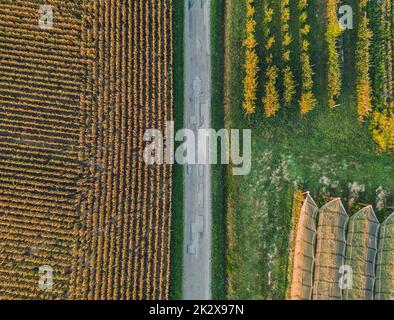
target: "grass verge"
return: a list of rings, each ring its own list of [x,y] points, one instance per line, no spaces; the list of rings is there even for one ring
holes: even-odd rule
[[[183,298],[183,237],[184,231],[183,200],[184,173],[183,166],[176,164],[175,163],[173,173],[173,210],[171,234],[171,255],[170,278],[170,283],[169,296],[170,300],[179,300]],[[174,112],[175,132],[183,127],[184,85],[183,79],[184,77],[183,41],[184,37],[184,6],[183,1],[173,1],[173,19],[174,41],[174,64],[173,68],[174,74]]]
[[[226,299],[226,252],[225,248],[226,236],[226,223],[224,205],[224,169],[223,165],[212,165],[211,170],[212,200],[212,292],[212,299]],[[224,63],[223,40],[224,8],[225,0],[212,0],[211,5],[211,55],[212,71],[211,76],[212,86],[211,109],[211,128],[218,130],[224,128],[223,89],[223,84],[224,74],[223,76]],[[217,154],[221,154],[219,149]]]

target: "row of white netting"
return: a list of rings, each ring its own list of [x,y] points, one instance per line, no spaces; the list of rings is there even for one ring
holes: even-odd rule
[[[343,298],[350,300],[372,300],[374,297],[375,271],[375,267],[378,244],[378,236],[380,224],[374,212],[372,207],[368,206],[350,218],[348,227],[346,257],[345,264],[351,267],[352,285],[344,289]]]
[[[340,199],[336,199],[323,206],[319,211],[319,218],[317,235],[316,256],[313,292],[313,299],[317,300],[324,299],[342,299],[342,291],[339,285],[341,278],[339,271],[344,265],[346,246],[346,228],[348,220],[348,215],[345,210]]]
[[[320,299],[329,300],[338,299],[361,300],[384,299],[394,299],[394,213],[381,226],[371,206],[365,207],[350,218],[347,213],[340,199],[335,199],[319,209],[309,194],[306,194],[297,225],[294,249],[290,299]],[[318,214],[318,221],[316,227],[316,218]]]
[[[376,271],[376,277],[375,300],[394,300],[394,213],[382,224],[380,230],[378,252],[377,256]]]
[[[291,288],[290,299],[297,300],[306,300],[311,299],[313,280],[313,272],[315,248],[316,232],[316,226],[315,222],[318,211],[318,208],[313,199],[308,194],[302,207],[298,223],[296,234],[294,250],[293,263],[292,283]]]

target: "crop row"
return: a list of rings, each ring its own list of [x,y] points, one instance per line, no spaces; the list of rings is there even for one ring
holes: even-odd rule
[[[80,299],[163,299],[168,297],[169,256],[171,205],[170,201],[171,169],[165,166],[147,166],[143,161],[143,134],[146,129],[153,128],[164,130],[165,121],[172,118],[172,49],[171,0],[152,1],[85,1],[84,8],[86,21],[91,21],[92,29],[84,22],[82,33],[87,51],[91,47],[97,48],[96,58],[91,60],[86,70],[86,81],[83,85],[83,100],[82,122],[87,124],[80,138],[83,147],[80,154],[81,160],[90,164],[85,170],[86,179],[80,186],[81,192],[87,194],[80,204],[82,216],[79,227],[75,229],[76,245],[73,252],[74,256],[70,281],[69,297]]]
[[[266,51],[265,64],[264,87],[264,91],[262,101],[264,110],[264,114],[268,117],[274,116],[280,108],[280,97],[278,89],[278,67],[274,60],[275,44],[277,41],[277,39],[273,33],[272,30],[275,9],[274,4],[267,1],[264,3],[263,14],[264,14],[263,21],[264,45]]]
[[[373,137],[380,150],[394,152],[394,62],[394,52],[393,48],[394,42],[394,7],[392,0],[386,0],[381,2],[381,6],[373,16],[377,34],[376,40],[377,44],[372,47],[373,51],[372,56],[375,66],[372,70],[373,77],[373,109],[371,127]]]
[[[79,120],[80,81],[84,64],[79,52],[80,34],[80,24],[73,14],[78,12],[78,2],[73,3],[76,11],[71,14],[60,0],[49,3],[65,10],[56,11],[59,24],[51,31],[39,30],[38,24],[40,1],[2,1],[0,8],[0,40],[2,44],[0,55],[2,77],[0,81],[0,169],[1,173],[0,180],[0,299],[12,298],[27,299],[54,299],[66,297],[73,239],[74,226],[77,221],[78,187],[81,172],[78,156],[78,146],[80,133]],[[39,288],[39,268],[46,264],[53,268],[54,285],[50,292]]]
[[[325,39],[327,47],[328,56],[327,65],[327,82],[328,106],[331,108],[335,108],[338,102],[338,98],[341,92],[342,82],[339,48],[339,40],[338,40],[342,33],[342,30],[338,18],[338,8],[339,0],[327,0],[326,16],[326,30]]]
[[[259,59],[255,49],[257,44],[255,34],[256,22],[254,18],[255,15],[254,0],[246,0],[247,9],[246,28],[246,38],[243,44],[245,48],[245,61],[244,68],[245,66],[244,89],[244,98],[243,107],[246,114],[251,114],[255,113],[256,107],[256,93],[258,85],[257,75],[258,73],[258,65]]]
[[[317,102],[313,92],[313,84],[314,86],[313,77],[314,74],[310,58],[310,42],[306,39],[310,31],[310,26],[308,23],[308,16],[307,12],[308,0],[299,0],[298,7],[299,13],[298,18],[300,26],[299,36],[300,50],[301,79],[302,80],[301,91],[301,96],[299,104],[301,113],[304,114],[309,112],[315,107]]]
[[[290,0],[281,0],[280,10],[281,14],[281,26],[282,44],[281,42],[282,50],[282,66],[283,88],[283,95],[282,100],[286,106],[290,106],[292,103],[296,92],[295,89],[295,85],[294,74],[290,64],[291,58],[291,53],[290,46],[293,40],[290,33],[290,29],[289,22],[291,17],[290,4]]]

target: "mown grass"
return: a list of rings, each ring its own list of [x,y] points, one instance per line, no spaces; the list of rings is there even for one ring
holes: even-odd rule
[[[226,234],[226,225],[224,205],[224,168],[220,165],[215,165],[211,167],[212,194],[212,277],[211,290],[213,299],[226,299],[226,274],[225,270],[226,260],[225,244]],[[224,65],[223,46],[224,42],[222,30],[224,22],[224,0],[211,0],[211,50],[212,74],[211,79],[212,83],[211,112],[211,128],[218,130],[224,127],[224,115],[222,102],[223,100],[223,73]]]
[[[359,202],[376,204],[377,190],[380,186],[385,190],[388,204],[394,204],[394,155],[377,153],[368,128],[368,124],[360,124],[357,120],[354,98],[354,52],[355,30],[349,30],[345,32],[343,41],[344,57],[343,93],[340,99],[340,106],[335,110],[329,110],[326,105],[325,53],[323,16],[325,0],[310,1],[309,13],[311,26],[311,56],[315,71],[315,93],[319,102],[315,110],[305,116],[300,116],[296,104],[287,110],[283,110],[273,119],[264,119],[261,101],[258,102],[258,112],[253,117],[246,117],[242,111],[243,50],[242,43],[244,36],[245,14],[245,1],[230,0],[226,2],[225,27],[225,50],[224,95],[225,127],[252,129],[252,170],[249,175],[241,177],[231,176],[229,170],[226,175],[227,257],[227,269],[228,299],[284,299],[286,294],[287,278],[289,229],[291,222],[291,205],[294,189],[309,190],[320,203],[329,196],[342,196],[346,207],[349,196],[349,184],[356,182],[360,185],[364,185],[365,191],[359,193]],[[384,219],[389,212],[383,210],[378,213],[380,219]],[[294,70],[298,70],[297,63],[293,61]],[[351,213],[354,208],[348,208]]]
[[[183,201],[184,171],[183,166],[175,164],[173,174],[173,194],[172,201],[173,209],[171,235],[171,254],[170,277],[170,283],[169,296],[170,300],[179,300],[183,298],[183,242],[184,228]],[[182,1],[174,1],[173,8],[174,48],[174,112],[175,132],[183,127],[183,113],[184,91],[184,84],[183,80],[184,76],[183,40],[184,36],[184,5]]]

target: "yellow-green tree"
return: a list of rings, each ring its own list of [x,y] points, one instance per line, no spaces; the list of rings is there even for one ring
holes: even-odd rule
[[[243,108],[247,114],[251,114],[255,113],[256,109],[256,92],[258,84],[257,75],[259,70],[258,66],[259,60],[256,50],[257,40],[256,42],[255,34],[256,22],[254,18],[255,12],[254,4],[254,0],[246,0],[247,2],[246,36],[246,38],[243,43],[245,50],[245,62],[244,66],[245,70],[245,75],[243,83],[244,85],[244,95]]]
[[[370,57],[369,55],[370,41],[372,34],[368,27],[368,19],[365,10],[366,1],[360,1],[360,18],[358,28],[358,35],[356,49],[356,74],[357,72],[356,85],[357,107],[359,120],[362,121],[372,112],[372,106],[371,102],[372,100],[371,83],[369,74],[370,68]]]
[[[290,57],[291,53],[289,47],[292,42],[292,37],[289,31],[290,9],[289,4],[291,0],[281,0],[281,6],[280,4],[281,12],[281,22],[282,44],[282,64],[283,94],[283,99],[284,103],[288,106],[292,103],[295,92],[295,86],[294,75],[292,70],[290,66]]]
[[[299,22],[301,27],[299,33],[300,43],[301,49],[300,47],[301,79],[302,83],[301,90],[301,97],[299,103],[300,110],[302,114],[305,114],[312,110],[316,105],[317,101],[313,93],[313,84],[314,86],[313,77],[313,71],[310,59],[310,43],[306,38],[310,31],[310,26],[307,22],[308,16],[306,10],[308,4],[308,0],[299,0],[298,6],[299,12]]]
[[[271,117],[275,115],[280,108],[279,99],[279,95],[278,91],[276,87],[277,83],[278,71],[276,66],[270,66],[268,68],[266,73],[265,92],[263,99],[264,110],[266,117]]]
[[[384,75],[381,80],[383,83],[383,99],[374,99],[378,101],[383,100],[377,105],[373,105],[373,111],[371,124],[372,136],[379,149],[384,152],[394,152],[394,91],[393,64],[394,54],[393,50],[394,36],[394,27],[393,0],[382,0],[381,5],[381,22],[383,33],[380,44],[384,61],[382,69]]]
[[[275,36],[271,34],[271,27],[273,20],[274,10],[270,7],[267,1],[264,4],[264,15],[263,22],[265,42],[266,56],[266,70],[264,80],[264,91],[262,101],[264,110],[264,114],[268,117],[272,117],[277,113],[280,108],[280,104],[279,100],[280,98],[279,93],[277,88],[278,68],[274,63],[273,52],[273,47],[276,42]]]
[[[372,132],[373,138],[376,143],[381,151],[394,152],[394,105],[391,110],[387,110],[380,112],[374,112],[372,119]]]
[[[340,57],[337,48],[338,38],[342,35],[342,30],[339,22],[337,13],[338,5],[339,0],[327,0],[327,27],[325,37],[328,53],[328,60],[327,67],[328,71],[327,78],[328,104],[330,108],[334,108],[337,104],[337,100],[340,94],[342,84],[340,62]]]

